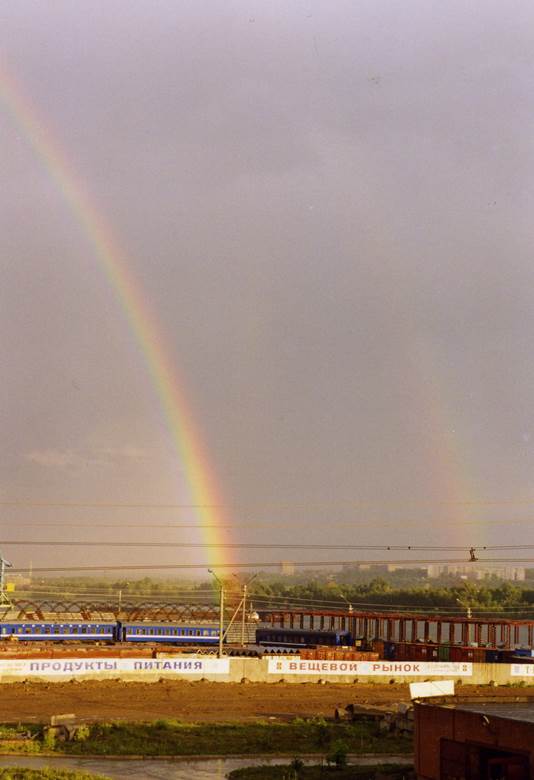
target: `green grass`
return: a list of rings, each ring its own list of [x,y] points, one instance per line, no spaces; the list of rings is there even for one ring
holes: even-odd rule
[[[100,724],[91,728],[88,738],[81,742],[67,743],[57,747],[70,754],[93,754],[196,755],[220,754],[224,755],[270,753],[284,754],[325,752],[335,740],[342,739],[347,745],[349,752],[406,752],[412,749],[409,741],[375,735],[374,729],[366,724],[336,724],[319,721],[295,721],[291,723],[213,724],[186,724],[174,721],[159,721],[153,724],[121,723]]]
[[[11,729],[0,741],[0,752],[27,753],[49,752],[73,755],[143,755],[147,756],[168,755],[231,755],[280,754],[315,753],[325,755],[335,741],[342,740],[350,753],[400,753],[411,752],[413,748],[411,740],[398,737],[379,735],[371,723],[337,723],[320,719],[305,720],[297,719],[291,722],[280,723],[264,722],[240,724],[193,724],[170,720],[161,720],[150,723],[101,723],[84,726],[78,738],[71,742],[52,741],[40,738],[14,741],[14,735],[25,730],[24,726]]]
[[[0,768],[0,780],[110,780],[104,776],[79,772],[75,772],[45,768],[36,770],[16,767]]]
[[[297,773],[288,765],[280,766],[261,766],[238,769],[231,771],[228,775],[228,780],[329,780],[372,780],[378,775],[392,778],[413,777],[413,770],[408,766],[382,765],[371,767],[363,767],[349,766],[343,769],[331,768],[320,765],[302,767]]]

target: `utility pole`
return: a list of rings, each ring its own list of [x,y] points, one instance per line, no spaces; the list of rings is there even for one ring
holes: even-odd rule
[[[246,605],[247,591],[248,585],[258,576],[258,572],[250,577],[247,581],[243,583],[242,610],[241,633],[241,646],[244,647],[245,645],[245,635],[246,613]],[[238,579],[237,575],[233,575]]]
[[[208,571],[215,579],[219,585],[220,596],[219,609],[219,640],[218,657],[221,658],[223,657],[223,650],[224,628],[224,587],[221,581],[212,569],[208,569]]]
[[[6,594],[5,585],[5,569],[12,567],[12,564],[4,558],[0,551],[0,607],[11,607],[11,602]]]

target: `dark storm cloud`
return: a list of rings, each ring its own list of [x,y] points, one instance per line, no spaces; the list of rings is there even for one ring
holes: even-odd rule
[[[4,57],[120,239],[162,330],[236,519],[273,519],[273,504],[310,505],[283,516],[306,523],[315,540],[344,540],[347,532],[331,528],[333,518],[398,522],[391,536],[409,543],[401,520],[417,523],[409,534],[427,533],[430,507],[435,542],[449,540],[448,520],[464,512],[432,501],[531,497],[534,373],[529,339],[534,325],[531,258],[534,163],[532,150],[533,12],[528,3],[346,2],[206,2],[18,3],[2,10]],[[173,451],[150,379],[114,296],[93,256],[91,246],[23,132],[6,112],[2,125],[3,366],[3,494],[43,498],[175,501],[183,495],[183,468]],[[362,525],[363,540],[380,541],[383,531]],[[498,510],[471,510],[490,521]],[[484,542],[490,531],[472,531]]]

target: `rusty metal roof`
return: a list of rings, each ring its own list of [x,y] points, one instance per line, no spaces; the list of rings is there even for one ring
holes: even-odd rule
[[[456,711],[473,713],[487,716],[489,718],[496,717],[508,720],[520,721],[526,723],[534,723],[534,698],[529,702],[526,698],[521,701],[463,701],[448,701],[436,706],[440,706],[449,709],[455,709]],[[431,702],[427,703],[432,706]]]

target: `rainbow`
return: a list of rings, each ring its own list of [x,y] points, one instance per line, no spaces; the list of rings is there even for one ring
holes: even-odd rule
[[[207,453],[194,422],[192,411],[162,335],[161,329],[151,311],[142,289],[131,273],[127,259],[105,218],[92,202],[66,156],[40,118],[19,84],[5,66],[0,65],[0,102],[58,188],[70,210],[92,247],[95,257],[119,303],[135,340],[141,352],[166,421],[176,453],[184,468],[190,492],[191,506],[197,510],[198,525],[204,541],[211,545],[223,544],[225,523],[222,508],[223,503]],[[213,566],[215,560],[207,560]],[[212,547],[210,558],[215,554]]]
[[[455,410],[451,392],[451,380],[445,373],[438,349],[431,339],[415,339],[412,356],[413,378],[413,390],[425,421],[425,443],[430,454],[430,487],[435,496],[447,496],[447,501],[435,501],[441,512],[433,519],[424,533],[428,536],[443,534],[442,544],[453,536],[458,544],[464,544],[467,552],[470,546],[481,547],[491,542],[492,529],[499,525],[508,524],[507,520],[488,522],[484,517],[476,517],[477,512],[485,503],[478,500],[480,489],[476,482],[472,460],[469,456],[469,446],[463,434],[465,426]],[[470,508],[471,514],[470,519],[459,519],[458,512]]]

